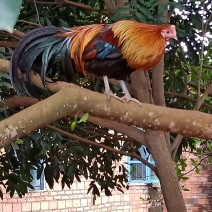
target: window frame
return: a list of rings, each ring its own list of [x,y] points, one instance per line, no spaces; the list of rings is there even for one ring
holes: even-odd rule
[[[30,183],[34,188],[35,189],[28,188],[28,192],[45,191],[45,183],[44,172],[42,172],[40,179],[37,179],[37,170],[35,169],[31,169],[30,171],[31,175],[33,178],[31,182]],[[38,182],[39,180],[39,186],[33,185],[33,180]]]
[[[131,161],[131,157],[127,156],[126,155],[127,159],[127,169],[129,173],[128,176],[128,185],[132,185],[132,186],[137,185],[141,185],[154,184],[158,184],[159,186],[160,182],[158,178],[156,179],[152,179],[152,173],[153,171],[147,166],[140,161],[136,159],[132,160]],[[131,172],[130,174],[131,168],[131,164],[139,164],[137,163],[142,164],[145,168],[145,179],[132,180],[131,177]],[[155,162],[150,158],[152,157],[148,157],[148,160],[147,160],[150,164],[155,165]],[[145,146],[141,146],[140,150],[141,149],[146,148]],[[149,156],[151,156],[150,154]],[[142,156],[142,153],[141,154]]]

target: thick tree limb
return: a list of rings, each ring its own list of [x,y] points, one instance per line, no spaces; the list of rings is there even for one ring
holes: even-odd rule
[[[142,128],[167,132],[178,133],[187,137],[196,137],[208,139],[212,139],[212,132],[211,115],[195,111],[181,110],[161,107],[143,103],[141,106],[133,103],[125,104],[112,98],[108,102],[105,95],[83,89],[75,85],[63,82],[57,82],[55,83],[47,83],[47,88],[52,92],[56,94],[36,104],[35,108],[37,107],[41,109],[40,113],[36,109],[36,113],[40,114],[51,102],[53,106],[50,105],[50,110],[53,109],[52,113],[56,114],[55,118],[51,117],[47,117],[46,124],[50,123],[69,114],[74,114],[77,112],[89,112],[95,116],[108,119],[109,115],[113,120],[130,125],[136,125]],[[32,74],[33,83],[38,87],[43,88],[41,80],[38,75]],[[8,73],[8,61],[4,60],[0,60],[0,69]],[[1,128],[0,132],[0,136],[3,136],[3,132]],[[41,121],[42,124],[37,123],[42,127],[45,122]],[[67,110],[66,105],[73,109]],[[26,112],[30,113],[30,109],[25,109]],[[60,112],[59,108],[66,108]],[[16,135],[16,138],[22,135],[22,130],[20,135]],[[32,119],[36,118],[31,114]],[[29,129],[30,132],[36,129]],[[60,98],[60,102],[56,103]],[[31,109],[35,107],[32,105]],[[25,115],[25,122],[27,118]],[[20,113],[24,113],[22,110]],[[24,135],[26,135],[25,131]]]
[[[91,116],[90,115],[88,121],[106,128],[111,129],[124,134],[131,138],[136,140],[139,143],[148,147],[148,145],[145,141],[145,133],[137,128],[133,126],[129,126],[125,124],[121,123],[118,123],[114,121]],[[39,102],[39,100],[35,98],[29,97],[18,96],[14,96],[7,99],[3,99],[5,100],[2,102],[0,102],[0,107],[4,107],[6,106],[12,109],[23,106],[25,107],[29,107]]]
[[[183,136],[196,137],[207,139],[212,139],[212,115],[206,114],[201,112],[166,108],[143,103],[141,106],[134,103],[123,103],[113,98],[108,101],[105,95],[75,86],[63,88],[57,93],[42,101],[0,122],[0,138],[1,142],[0,146],[2,147],[6,145],[20,137],[24,136],[35,130],[43,127],[50,123],[67,115],[71,115],[75,114],[88,112],[93,116],[112,120],[130,125],[135,125],[145,129],[170,132],[175,133],[182,134]]]

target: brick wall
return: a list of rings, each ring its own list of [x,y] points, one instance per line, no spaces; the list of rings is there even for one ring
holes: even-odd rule
[[[186,189],[187,188],[191,191],[183,191],[183,193],[188,212],[212,212],[212,165],[207,163],[207,161],[205,161],[205,165],[203,169],[201,169],[200,173],[196,174],[195,170],[191,171],[188,175],[189,179],[185,181],[181,181],[181,185],[184,184]],[[188,163],[187,171],[188,169],[188,171],[192,169],[193,167],[191,163]],[[195,156],[191,155],[185,154],[185,157],[189,159]]]
[[[101,192],[101,197],[97,197],[95,201],[95,205],[93,205],[93,197],[91,193],[87,194],[87,189],[89,186],[89,181],[82,181],[81,183],[75,182],[70,189],[66,187],[63,191],[60,184],[55,183],[54,190],[50,190],[46,184],[44,191],[35,191],[29,192],[24,198],[19,198],[16,193],[13,198],[9,198],[9,194],[5,194],[3,200],[0,205],[0,212],[25,212],[32,211],[37,212],[41,211],[46,212],[78,212],[76,211],[101,212],[107,211],[114,212],[134,212],[161,211],[160,208],[151,208],[151,203],[143,200],[149,199],[149,192],[146,185],[134,186],[130,186],[129,190],[125,190],[124,195],[118,191],[113,191],[113,196],[107,197]],[[212,165],[206,163],[204,169],[200,170],[200,174],[196,174],[194,170],[188,174],[189,180],[179,182],[191,191],[183,191],[183,194],[188,212],[212,212]],[[193,167],[190,162],[188,165],[187,170],[191,170]],[[186,158],[192,157],[192,155],[185,155]]]
[[[107,211],[114,212],[147,212],[149,205],[141,199],[146,199],[148,195],[147,186],[130,186],[130,190],[125,190],[125,193],[123,194],[118,191],[113,191],[113,196],[107,197],[102,192],[101,197],[96,197],[95,205],[92,204],[93,200],[92,194],[87,194],[87,190],[89,183],[88,181],[83,181],[80,183],[76,182],[73,184],[71,189],[65,187],[65,189],[61,191],[61,185],[55,183],[54,190],[50,190],[47,185],[44,191],[33,191],[29,193],[23,198],[19,198],[17,194],[12,198],[9,197],[9,194],[5,194],[3,200],[0,205],[0,211],[5,212],[25,212],[32,211],[37,212],[41,211],[46,212],[74,212],[78,211],[101,212]]]

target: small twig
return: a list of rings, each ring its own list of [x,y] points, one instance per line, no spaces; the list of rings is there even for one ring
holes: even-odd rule
[[[184,69],[181,69],[182,72],[184,77],[184,89],[183,94],[187,94],[188,87],[188,83],[187,74]]]
[[[70,5],[84,9],[94,11],[99,12],[106,15],[110,15],[109,14],[107,11],[103,10],[103,11],[99,9],[90,7],[91,6],[86,5],[76,2],[66,0],[62,0],[60,1],[55,2],[41,1],[36,1],[36,4],[41,4],[56,5]],[[32,3],[36,0],[26,0],[26,2],[31,3]]]
[[[198,98],[200,99],[198,100],[196,105],[194,109],[195,110],[199,110],[199,109],[201,106],[201,104],[202,106],[205,99],[212,91],[212,82],[206,89],[202,96]]]
[[[203,63],[203,68],[210,69],[212,69],[212,66],[204,64]]]
[[[110,14],[112,14],[117,7],[116,8],[115,1],[111,0],[104,0],[106,6]]]
[[[22,20],[18,20],[17,22],[21,23],[25,23],[30,25],[40,27],[41,25],[33,22]]]
[[[201,159],[197,165],[196,165],[190,170],[182,175],[180,179],[184,176],[188,174],[194,170],[200,165],[202,161],[210,157],[212,155],[207,155],[207,156]]]
[[[92,116],[89,116],[88,122],[89,121],[93,123],[116,131],[122,133],[131,138],[136,140],[139,143],[146,146],[148,149],[149,147],[145,139],[145,133],[139,129],[133,126],[129,126],[125,124],[121,123],[117,123],[117,122],[111,120],[107,120],[105,119]]]
[[[172,158],[174,160],[177,153],[177,151],[179,147],[181,142],[182,142],[183,136],[179,134],[178,134],[174,140],[171,146]]]
[[[0,30],[0,35],[1,33],[4,37],[8,37],[11,38],[12,36],[12,38],[20,40],[20,38],[24,37],[22,36],[23,37],[16,35],[17,34],[17,30],[14,30],[13,34],[11,34],[7,32]],[[24,34],[24,33],[23,32],[23,34]]]
[[[165,91],[165,93],[164,91],[165,95],[171,96],[178,97],[191,101],[195,103],[196,101],[197,103],[197,100],[186,95],[182,93],[173,92],[169,92]],[[211,110],[212,110],[212,106],[206,103],[204,103],[202,102],[203,98],[201,98],[202,100],[201,99],[202,104],[199,105],[199,109],[202,105],[203,106]],[[205,96],[203,93],[204,97],[205,97]]]
[[[198,75],[198,79],[197,86],[198,84],[197,91],[197,103],[195,108],[194,108],[195,110],[200,107],[199,104],[200,106],[200,102],[201,90],[200,92],[201,84],[201,80],[203,69],[203,64],[204,48],[205,32],[204,22],[203,18],[204,20],[204,16],[202,16],[202,38],[201,45],[200,60],[200,69]],[[204,0],[202,1],[203,7],[203,11],[205,11],[205,2]]]
[[[36,12],[37,17],[37,21],[39,24],[39,26],[42,26],[40,22],[40,19],[38,9],[36,4],[36,0],[34,0],[34,4]]]

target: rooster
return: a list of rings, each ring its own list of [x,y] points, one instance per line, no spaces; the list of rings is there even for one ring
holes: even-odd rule
[[[164,53],[166,42],[176,37],[176,30],[174,25],[155,25],[145,24],[129,20],[124,20],[111,24],[95,24],[84,26],[73,27],[69,29],[65,28],[60,28],[53,26],[44,26],[31,31],[21,40],[14,51],[11,61],[10,72],[12,85],[19,95],[32,95],[33,88],[33,84],[30,73],[32,69],[40,74],[44,86],[46,86],[45,76],[54,76],[57,64],[61,65],[60,74],[66,77],[67,81],[71,81],[74,77],[76,73],[86,76],[93,75],[103,78],[105,87],[105,93],[108,97],[113,96],[123,101],[135,101],[139,103],[137,100],[132,98],[126,86],[124,81],[131,73],[137,69],[146,71],[152,69],[161,59]],[[119,81],[121,87],[124,95],[121,99],[111,92],[109,85],[108,78],[113,78]]]

